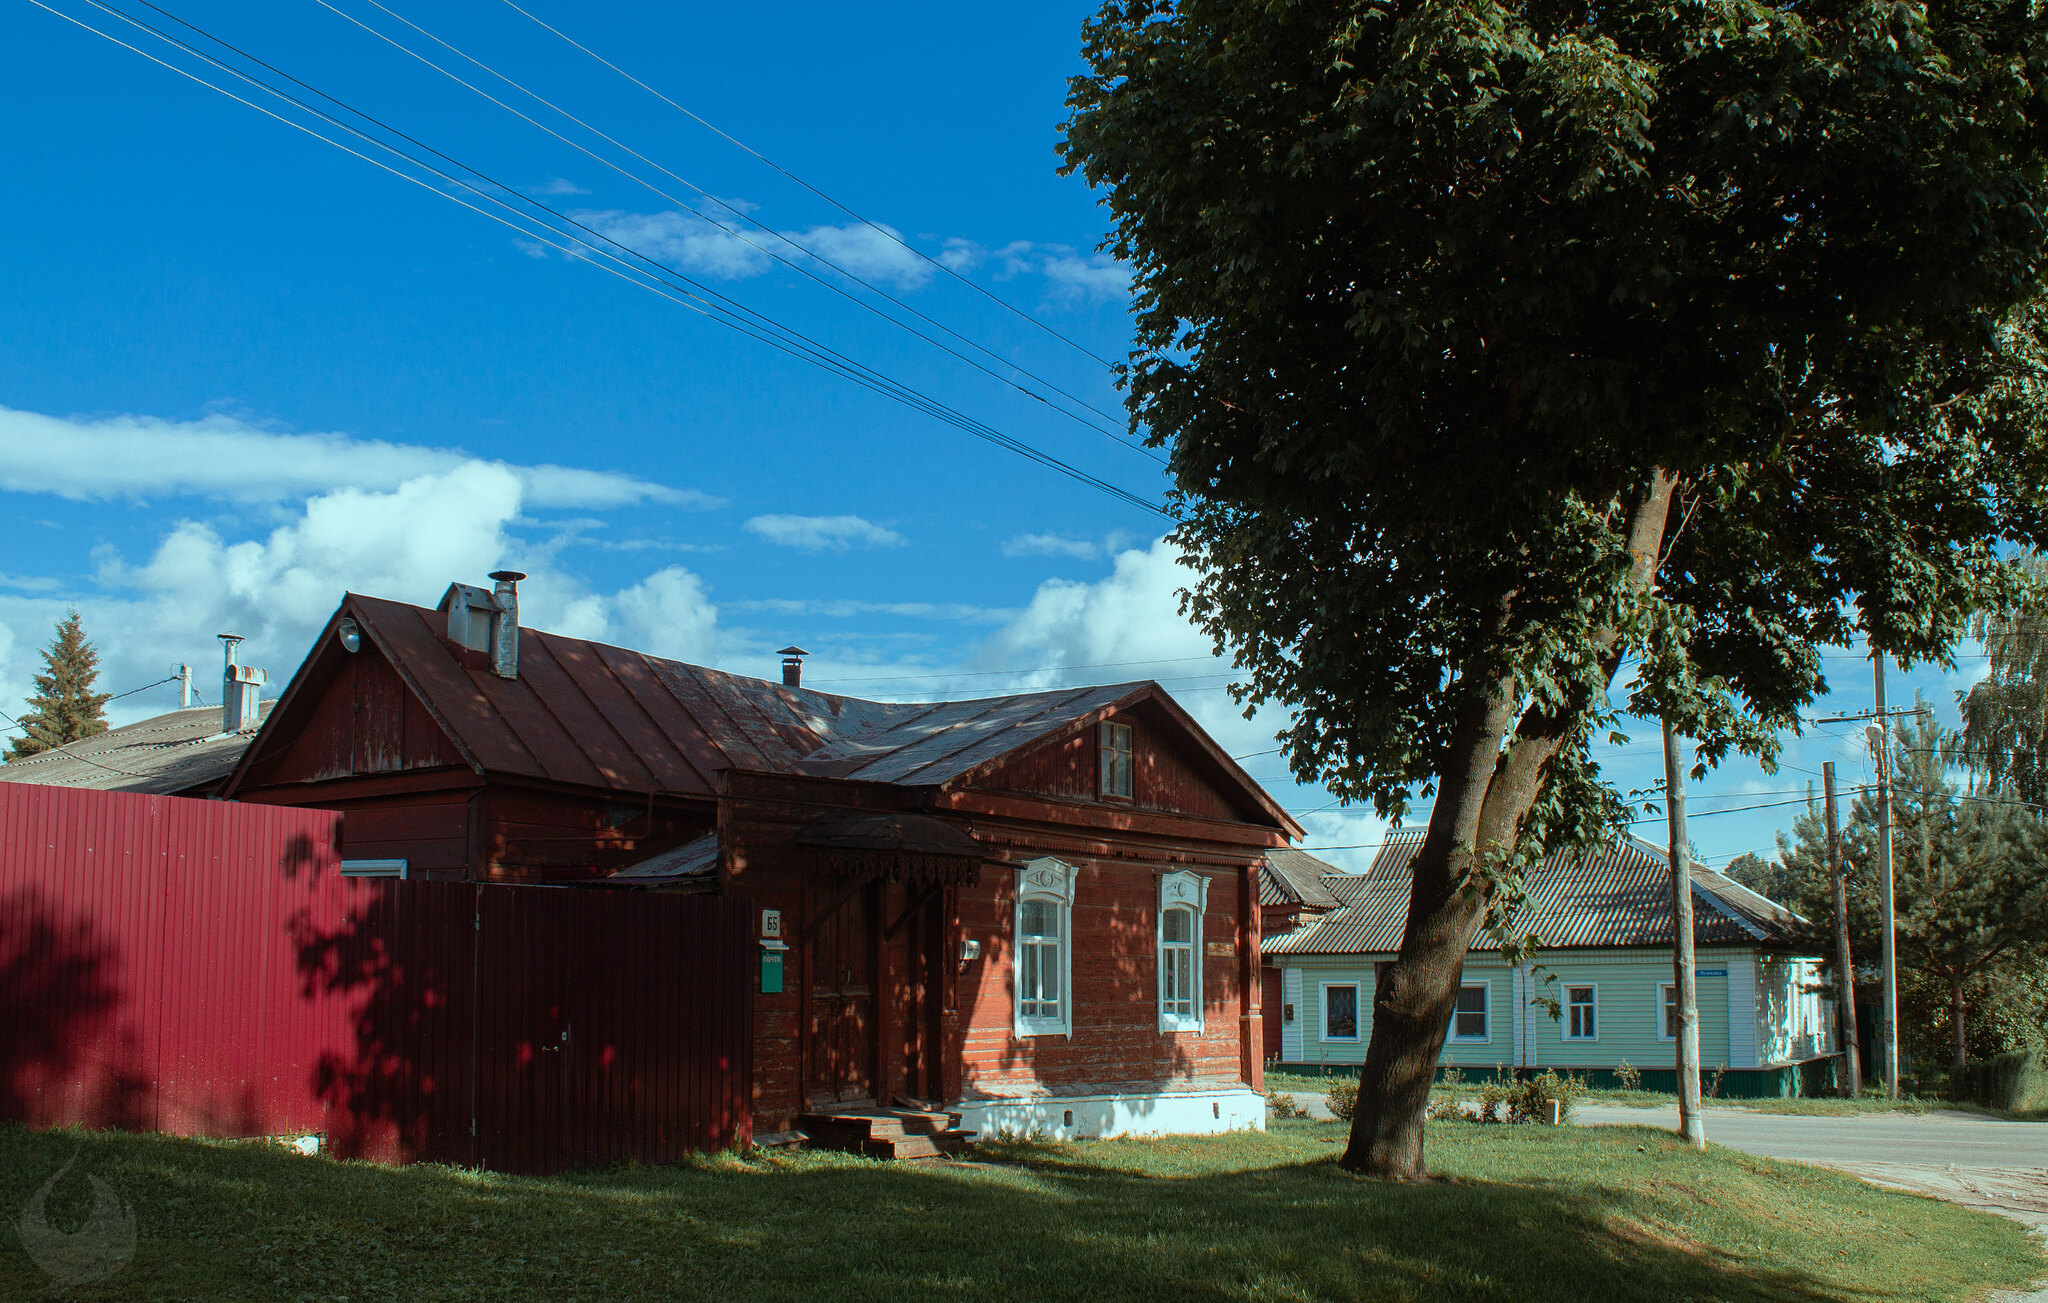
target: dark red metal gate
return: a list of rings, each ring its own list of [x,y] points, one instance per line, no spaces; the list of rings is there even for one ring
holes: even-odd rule
[[[402,1161],[423,1158],[532,1173],[625,1159],[654,1163],[748,1139],[751,1071],[751,905],[731,898],[343,878],[337,861],[338,817],[331,812],[0,783],[0,1119],[227,1136],[324,1132],[336,1153]]]

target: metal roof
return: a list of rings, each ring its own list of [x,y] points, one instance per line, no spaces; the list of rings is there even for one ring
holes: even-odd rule
[[[888,703],[834,695],[659,658],[642,652],[524,627],[519,630],[518,678],[493,675],[486,660],[447,641],[445,614],[417,606],[350,593],[282,698],[279,729],[289,736],[299,690],[323,656],[340,655],[334,629],[343,616],[353,617],[475,769],[486,772],[640,793],[713,796],[719,771],[729,769],[919,786],[945,785],[1109,707],[1156,701],[1208,756],[1220,785],[1290,834],[1301,829],[1156,683],[1134,682],[960,701]]]
[[[715,880],[719,854],[719,841],[714,833],[702,836],[606,876],[601,881],[608,884],[652,886],[672,886]]]
[[[231,772],[256,735],[254,728],[231,734],[221,732],[222,708],[218,705],[177,710],[0,765],[0,781],[97,790],[117,790],[153,794],[208,793]],[[258,718],[268,715],[275,702],[262,702]]]
[[[1516,927],[1545,948],[1618,947],[1670,947],[1672,938],[1668,861],[1662,851],[1632,838],[1591,852],[1559,851],[1546,858],[1526,879],[1527,898],[1515,918]],[[1262,945],[1266,954],[1360,954],[1397,952],[1403,939],[1411,881],[1408,869],[1422,842],[1423,828],[1391,832],[1368,872],[1353,882],[1327,883],[1345,904],[1340,908]],[[1695,867],[1692,877],[1695,945],[1789,944],[1796,915],[1719,873]],[[1491,938],[1482,933],[1473,943],[1474,950],[1491,949]]]
[[[1325,910],[1337,907],[1340,901],[1323,880],[1332,877],[1357,876],[1343,874],[1333,866],[1304,851],[1285,849],[1267,852],[1258,874],[1260,905],[1299,905],[1311,910]]]

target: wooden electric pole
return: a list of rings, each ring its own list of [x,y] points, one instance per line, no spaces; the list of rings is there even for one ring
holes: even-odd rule
[[[1872,732],[1877,775],[1878,853],[1882,963],[1882,1006],[1880,1031],[1881,1069],[1887,1097],[1896,1098],[1899,1091],[1899,1064],[1897,1031],[1891,761],[1890,746],[1891,718],[1887,709],[1884,656],[1873,648],[1875,711],[1879,724]]]
[[[1860,1039],[1857,1025],[1853,970],[1850,952],[1841,839],[1837,808],[1834,764],[1830,761],[1822,765],[1829,872],[1831,881],[1836,935],[1836,964],[1838,992],[1838,1021],[1845,1062],[1842,1084],[1846,1095],[1854,1099],[1861,1091]]]
[[[1663,727],[1674,952],[1674,974],[1677,998],[1676,1067],[1681,1137],[1695,1146],[1704,1147],[1706,1140],[1700,1097],[1698,1011],[1694,946],[1693,910],[1690,889],[1689,852],[1685,826],[1684,767],[1676,734],[1667,720]]]

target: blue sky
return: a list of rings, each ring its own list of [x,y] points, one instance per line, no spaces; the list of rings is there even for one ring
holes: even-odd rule
[[[1096,250],[1104,220],[1083,183],[1056,175],[1057,127],[1088,7],[527,5],[527,9],[742,142],[739,148],[497,0],[166,4],[179,17],[576,221],[568,254],[449,201],[488,202],[354,140],[77,0],[50,5],[426,181],[416,186],[26,3],[0,8],[7,203],[0,212],[0,500],[12,523],[0,562],[0,707],[14,714],[54,619],[75,604],[104,653],[107,689],[140,687],[188,660],[213,696],[222,628],[250,636],[244,657],[283,681],[345,588],[431,604],[449,581],[519,567],[529,622],[742,672],[775,674],[775,649],[794,641],[814,652],[806,681],[862,696],[968,695],[1140,677],[1159,678],[1310,825],[1309,847],[1370,847],[1383,825],[1287,781],[1270,737],[1279,718],[1239,719],[1225,691],[1229,670],[1174,612],[1181,573],[1152,514],[729,329],[627,280],[637,250],[768,320],[1081,471],[1149,500],[1164,490],[1158,462],[1103,433],[1121,407],[1102,359],[1124,354],[1130,329],[1123,271]],[[1732,763],[1695,795],[1694,841],[1713,860],[1767,846],[1822,758],[1839,758],[1847,784],[1869,769],[1851,728],[1795,742],[1779,775]],[[1652,729],[1611,760],[1625,790],[1661,775]],[[1982,661],[1964,658],[1959,675],[1894,676],[1895,698],[1926,686],[1945,710]],[[585,147],[586,153],[457,84],[364,27],[384,33]],[[1868,706],[1868,668],[1845,656],[1827,712]],[[169,687],[117,701],[119,722],[176,704]],[[497,78],[495,71],[615,139],[613,146]],[[203,39],[129,0],[108,0],[200,46]],[[863,303],[908,322],[986,370],[893,326]],[[891,231],[862,225],[820,191]]]

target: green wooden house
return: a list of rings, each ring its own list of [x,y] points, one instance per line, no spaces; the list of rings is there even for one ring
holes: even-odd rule
[[[1590,853],[1560,852],[1533,870],[1516,924],[1538,943],[1529,963],[1507,965],[1484,933],[1469,953],[1441,1063],[1475,1077],[1556,1069],[1583,1074],[1598,1086],[1612,1085],[1623,1063],[1639,1070],[1648,1089],[1674,1089],[1676,1016],[1668,860],[1658,849],[1633,839]],[[1790,911],[1721,874],[1694,868],[1693,885],[1703,1086],[1726,1098],[1815,1094],[1832,1089],[1840,1056],[1835,1003],[1816,959],[1793,943]],[[1356,1069],[1370,1037],[1375,975],[1396,957],[1405,922],[1412,862],[1424,830],[1395,830],[1365,874],[1328,873],[1320,882],[1337,905],[1264,942],[1265,963],[1277,972],[1280,1013],[1276,1068],[1328,1076]]]

